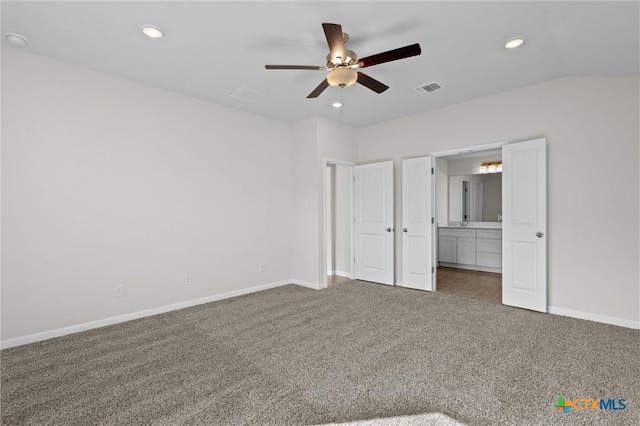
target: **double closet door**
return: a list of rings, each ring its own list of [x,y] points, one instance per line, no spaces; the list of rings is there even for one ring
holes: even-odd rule
[[[394,198],[393,161],[354,166],[354,173],[355,255],[355,275],[357,279],[391,285],[395,284],[395,233],[401,231],[402,247],[403,286],[424,290],[432,290],[432,247],[431,156],[403,161],[402,175],[403,225],[402,229],[396,229],[394,221]]]

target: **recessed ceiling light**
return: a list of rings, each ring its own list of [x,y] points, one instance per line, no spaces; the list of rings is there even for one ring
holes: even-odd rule
[[[15,46],[22,46],[26,45],[27,41],[25,37],[19,35],[14,33],[6,33],[5,36],[9,43]]]
[[[342,107],[342,103],[340,102],[334,102],[333,104],[332,102],[332,107],[337,108],[338,108]]]
[[[163,37],[164,35],[161,30],[155,27],[146,25],[142,29],[143,33],[148,37],[154,39],[159,39]]]
[[[503,48],[510,49],[516,48],[520,46],[524,43],[524,39],[522,38],[514,38],[506,41]]]

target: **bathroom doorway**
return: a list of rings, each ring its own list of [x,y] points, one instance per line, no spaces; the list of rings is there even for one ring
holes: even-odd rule
[[[495,166],[490,173],[485,164],[501,164],[502,152],[500,145],[489,149],[439,156],[435,155],[435,191],[436,211],[435,246],[436,256],[435,285],[436,291],[454,295],[479,299],[495,303],[502,303],[502,222],[502,173]],[[483,163],[486,167],[481,171]]]

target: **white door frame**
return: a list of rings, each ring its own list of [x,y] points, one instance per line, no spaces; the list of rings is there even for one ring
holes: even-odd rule
[[[323,261],[322,266],[322,288],[327,288],[327,252],[326,231],[328,223],[326,200],[328,189],[326,184],[327,178],[327,166],[332,165],[345,166],[349,167],[349,189],[350,219],[349,223],[350,253],[350,259],[354,259],[354,226],[353,222],[354,212],[354,194],[353,179],[354,175],[353,166],[358,165],[356,163],[324,157],[323,160],[323,218],[322,239],[323,243],[322,256]],[[355,268],[351,262],[351,274],[350,278],[354,280],[355,274]]]
[[[498,142],[490,143],[440,151],[428,154],[432,157],[432,167],[435,171],[436,163],[436,158],[455,155],[499,149],[504,145],[510,143],[507,141]],[[432,245],[432,265],[434,266],[433,283],[432,287],[433,291],[437,291],[437,239],[437,220],[436,220],[432,230],[433,240]],[[435,214],[437,210],[436,203],[436,184],[437,174],[433,173],[432,196],[432,208]]]

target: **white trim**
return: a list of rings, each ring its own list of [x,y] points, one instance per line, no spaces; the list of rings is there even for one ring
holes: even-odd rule
[[[140,311],[118,316],[61,328],[11,339],[4,340],[0,342],[0,349],[5,349],[24,345],[76,333],[98,328],[146,317],[203,304],[244,295],[290,284],[295,284],[302,285],[290,279],[247,288],[181,302]]]
[[[640,321],[636,321],[625,319],[577,311],[549,306],[548,309],[548,313],[563,316],[592,321],[613,325],[635,329],[640,329]]]
[[[341,160],[340,160],[324,157],[325,167],[327,163],[336,165],[347,166],[353,166],[357,164],[357,163]]]
[[[431,153],[427,154],[433,157],[439,157],[455,155],[464,154],[471,152],[488,151],[486,150],[499,149],[504,145],[508,143],[508,141],[504,141],[500,142],[497,142],[458,148],[454,149],[445,150]]]
[[[300,280],[295,279],[291,279],[289,282],[300,286],[310,288],[310,289],[321,290],[325,288],[327,288],[327,286],[326,282],[323,284],[316,284]]]
[[[349,278],[353,277],[351,272],[343,271],[334,270],[336,271],[332,271],[333,275]]]

